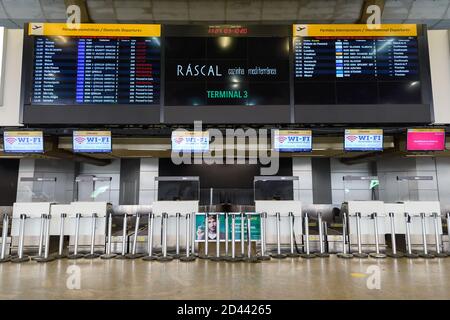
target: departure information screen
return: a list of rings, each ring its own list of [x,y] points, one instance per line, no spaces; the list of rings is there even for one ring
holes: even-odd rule
[[[96,25],[90,29],[75,32],[61,27],[58,35],[52,35],[58,31],[51,29],[44,35],[34,34],[33,79],[31,97],[31,104],[38,105],[118,104],[130,105],[137,104],[153,105],[160,102],[160,46],[159,27],[156,33],[152,25],[121,25],[119,29],[105,25]]]
[[[421,103],[421,91],[417,34],[416,25],[384,25],[379,29],[368,29],[366,25],[294,25],[294,42],[295,104],[396,104]]]

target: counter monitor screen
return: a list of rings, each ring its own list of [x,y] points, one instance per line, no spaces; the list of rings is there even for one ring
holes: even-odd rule
[[[274,150],[281,152],[312,152],[312,130],[274,130],[273,141],[273,146]]]
[[[347,151],[383,151],[383,129],[346,129],[344,137],[344,150]]]
[[[29,35],[33,37],[32,85],[29,100],[30,105],[87,105],[91,104],[136,105],[152,105],[159,104],[160,86],[160,32],[159,25],[126,25],[86,24],[79,30],[73,30],[65,28],[65,24],[53,24],[31,23],[29,27]]]
[[[73,151],[76,153],[112,153],[112,140],[110,131],[73,131]]]
[[[293,30],[295,100],[295,105],[328,105],[351,104],[401,104],[422,103],[419,58],[419,49],[416,25],[381,25],[381,29],[370,29],[365,25],[338,25],[299,25],[293,25]]]
[[[4,150],[5,153],[44,153],[44,140],[42,131],[5,131],[3,136]]]
[[[209,152],[209,132],[196,131],[192,132],[186,131],[173,131],[171,138],[172,152],[179,152],[196,153]]]
[[[441,151],[445,150],[445,129],[408,129],[407,134],[407,151]]]

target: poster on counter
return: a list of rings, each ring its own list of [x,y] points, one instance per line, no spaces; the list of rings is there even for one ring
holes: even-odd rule
[[[218,233],[220,234],[220,241],[225,241],[225,216],[223,213],[219,215],[220,228],[217,222],[217,215],[208,215],[208,237],[209,241],[216,241]],[[196,242],[204,242],[206,234],[205,215],[204,213],[196,213],[195,230],[195,236]],[[251,215],[250,223],[251,237],[251,241],[257,241],[261,239],[261,221],[259,215]],[[236,241],[241,240],[241,217],[238,215],[236,215],[235,226],[235,237]],[[232,220],[229,214],[228,223],[228,238],[231,242],[232,234]],[[244,239],[247,240],[247,231],[245,228],[244,233]],[[246,227],[246,221],[244,222]]]

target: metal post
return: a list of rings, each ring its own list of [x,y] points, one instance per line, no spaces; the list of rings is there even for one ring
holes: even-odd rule
[[[229,251],[229,217],[228,212],[225,212],[225,257],[228,257]]]
[[[447,212],[447,235],[449,248],[448,252],[447,252],[450,257],[450,212]]]
[[[438,225],[438,219],[440,219],[440,215],[437,214],[439,213],[434,212],[433,215],[434,224],[435,234],[435,240],[436,252],[434,253],[435,257],[442,258],[448,257],[449,256],[445,253],[441,251],[441,247],[440,235]]]
[[[147,236],[147,256],[143,257],[143,259],[141,260],[148,261],[153,261],[157,259],[157,257],[153,255],[153,243],[154,223],[154,215],[153,213],[149,213],[148,217]]]
[[[41,258],[42,256],[43,244],[44,240],[45,228],[45,222],[47,215],[48,214],[41,214],[40,221],[40,231],[39,240],[38,251],[38,255],[34,257],[30,258],[33,260],[36,260],[36,258]]]
[[[60,228],[59,241],[58,254],[56,255],[55,256],[56,259],[60,259],[65,258],[68,256],[63,253],[64,245],[64,235],[65,219],[67,216],[67,214],[63,213],[60,216]]]
[[[260,225],[261,231],[261,254],[262,255],[258,256],[258,259],[263,261],[268,260],[272,259],[271,258],[269,255],[266,255],[266,230],[267,212],[264,212],[260,214],[260,221],[261,227]]]
[[[389,214],[391,229],[391,238],[392,248],[392,252],[386,255],[392,258],[401,258],[405,256],[403,253],[399,252],[397,252],[396,245],[396,241],[395,222],[395,216],[393,212],[390,212]]]
[[[304,217],[304,226],[305,234],[306,242],[305,240],[306,249],[306,253],[301,254],[300,256],[303,258],[309,259],[311,258],[315,258],[318,256],[314,255],[316,254],[310,253],[310,248],[309,229],[309,217],[307,212],[305,212]]]
[[[418,256],[427,259],[431,259],[435,257],[433,254],[429,253],[428,254],[427,241],[427,237],[425,221],[426,216],[425,213],[420,213],[421,222],[422,234],[422,238],[423,252]]]
[[[136,213],[135,226],[134,234],[133,239],[132,248],[132,252],[128,254],[126,254],[126,257],[129,259],[133,259],[140,258],[144,256],[144,254],[140,253],[136,253],[137,245],[137,241],[139,232],[140,218],[140,213]]]
[[[342,253],[338,253],[337,256],[338,258],[349,259],[353,258],[353,254],[349,253],[347,253],[346,241],[347,235],[347,215],[344,211],[343,217],[343,221],[342,240],[342,244],[343,250],[342,248]]]
[[[27,217],[25,214],[21,214],[20,217],[19,235],[18,256],[14,258],[10,258],[12,259],[10,261],[15,263],[26,262],[30,260],[30,257],[26,255],[23,255],[24,244],[25,230],[25,225]]]
[[[190,255],[190,237],[191,233],[190,226],[191,215],[192,214],[188,213],[186,215],[186,231],[185,229],[186,235],[186,255],[180,258],[179,260],[182,262],[191,262],[196,260],[196,257],[192,255]]]
[[[240,239],[241,255],[242,259],[245,259],[245,225],[244,227],[245,221],[245,217],[244,212],[241,212],[240,217],[240,231],[241,229],[240,235]]]
[[[124,213],[123,219],[122,238],[122,249],[121,254],[116,256],[115,258],[118,259],[126,259],[127,239],[127,224],[128,214],[126,213]]]
[[[247,256],[246,261],[253,263],[258,263],[260,262],[260,258],[259,260],[256,255],[252,256],[251,239],[251,214],[249,213],[247,213],[246,217],[247,225],[246,223],[247,229]]]
[[[220,216],[218,212],[216,214],[216,243],[215,241],[216,247],[216,255],[211,257],[210,258],[211,261],[219,261],[223,260],[220,254]]]
[[[107,242],[106,253],[100,256],[101,259],[111,259],[116,257],[117,255],[113,253],[112,252],[112,213],[109,213],[108,218],[108,227]]]
[[[369,256],[373,258],[386,258],[386,254],[380,253],[379,246],[379,239],[378,228],[377,217],[377,213],[375,212],[376,213],[372,213],[371,218],[373,219],[374,223],[374,228],[375,242],[376,252],[374,253],[370,253]]]
[[[290,251],[287,255],[287,256],[292,258],[296,258],[300,256],[297,252],[293,251],[295,250],[294,245],[295,240],[294,221],[294,216],[292,212],[289,212],[288,219],[289,217],[289,225],[290,243]]]
[[[168,218],[168,214],[166,213],[162,213],[162,221],[161,219],[162,227],[162,244],[161,242],[162,248],[162,256],[157,258],[157,261],[164,262],[172,261],[173,257],[167,255],[167,238]]]
[[[78,246],[79,234],[79,230],[81,215],[80,213],[77,213],[76,216],[75,236],[74,243],[74,253],[70,255],[68,255],[67,259],[79,259],[85,256],[82,254],[78,254]]]
[[[281,233],[280,227],[281,217],[279,212],[278,211],[275,215],[276,221],[276,225],[277,243],[277,253],[272,255],[273,258],[278,259],[282,259],[286,258],[286,255],[281,253],[281,238],[280,231]]]
[[[0,263],[2,263],[10,261],[11,257],[10,256],[6,257],[6,252],[7,240],[9,225],[9,218],[8,214],[4,213],[3,216],[2,240],[2,244],[0,256]]]
[[[49,254],[49,249],[50,231],[51,215],[45,215],[45,224],[44,222],[45,228],[45,233],[44,237],[45,245],[44,256],[36,257],[34,260],[38,262],[49,262],[55,260],[55,257],[50,257]]]
[[[181,213],[176,213],[176,251],[175,255],[173,255],[174,260],[175,259],[179,259],[181,257],[180,250],[180,227]]]
[[[355,213],[356,223],[357,239],[358,251],[357,253],[353,253],[353,256],[359,258],[367,258],[368,256],[368,254],[362,252],[362,248],[361,231],[361,215],[360,211]]]
[[[209,222],[208,223],[209,217],[209,213],[205,213],[205,218],[204,223],[205,233],[204,231],[205,236],[204,248],[204,255],[201,257],[199,258],[203,258],[207,259],[208,257],[209,251],[208,253],[209,237],[209,230],[208,226]]]
[[[84,256],[86,257],[83,258],[88,259],[94,259],[99,257],[101,255],[94,252],[95,248],[95,240],[96,228],[96,224],[97,214],[95,213],[93,213],[91,217],[91,236],[90,253]]]
[[[315,254],[317,255],[315,256],[322,257],[329,257],[329,254],[325,252],[324,239],[323,225],[322,218],[322,213],[320,212],[318,212],[317,216],[317,220],[319,232],[319,242],[320,252]]]
[[[195,252],[195,248],[196,232],[195,228],[196,224],[196,214],[195,212],[190,215],[190,224],[191,242],[191,255],[195,256],[196,258],[197,254]]]
[[[407,252],[405,255],[405,257],[412,259],[418,258],[419,257],[418,254],[416,254],[412,252],[411,235],[410,231],[411,217],[408,213],[404,212],[405,220],[406,238]]]

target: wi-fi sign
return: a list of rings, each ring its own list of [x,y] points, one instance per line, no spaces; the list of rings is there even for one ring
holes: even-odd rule
[[[177,138],[176,137],[175,141],[178,145],[179,144],[185,139],[181,137]]]
[[[351,142],[353,142],[357,140],[358,139],[357,136],[352,135],[348,136],[345,138]]]
[[[283,142],[287,140],[287,137],[283,136],[279,136],[278,139],[280,143],[285,143]]]
[[[75,137],[75,141],[81,144],[82,143],[86,140],[84,137]]]
[[[5,139],[8,144],[14,144],[17,139],[13,137],[9,137]]]

